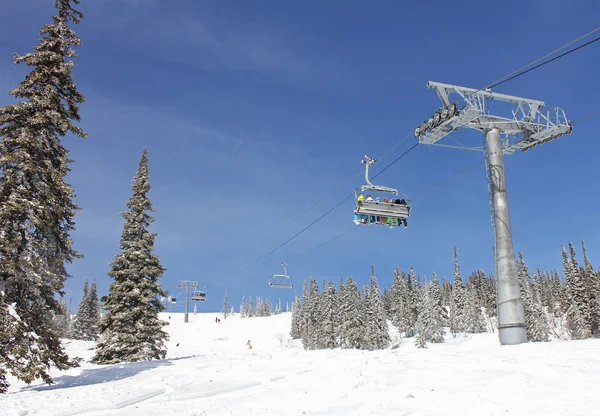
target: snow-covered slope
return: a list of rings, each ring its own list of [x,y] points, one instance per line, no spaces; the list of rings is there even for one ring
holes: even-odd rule
[[[461,415],[596,415],[600,406],[600,340],[537,343],[515,346],[499,346],[496,334],[484,334],[448,340],[445,344],[429,345],[427,349],[416,349],[413,340],[404,340],[398,348],[381,351],[330,350],[304,351],[298,341],[289,342],[290,313],[270,317],[242,319],[236,316],[215,323],[216,314],[190,314],[190,323],[184,324],[182,314],[162,314],[171,322],[168,360],[105,366],[83,363],[81,368],[54,375],[56,384],[49,386],[41,384],[26,386],[13,379],[10,393],[0,397],[0,415],[180,415],[344,415]],[[92,342],[66,341],[71,354],[89,359],[92,354]],[[254,349],[245,346],[249,339]]]

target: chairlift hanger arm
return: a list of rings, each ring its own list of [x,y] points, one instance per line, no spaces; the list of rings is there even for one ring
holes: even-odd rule
[[[365,177],[366,185],[361,186],[360,190],[364,192],[369,190],[373,191],[391,193],[398,195],[398,191],[396,189],[383,186],[373,185],[369,179],[369,166],[375,164],[378,159],[371,158],[365,154],[365,160],[360,161],[366,165],[365,170]]]

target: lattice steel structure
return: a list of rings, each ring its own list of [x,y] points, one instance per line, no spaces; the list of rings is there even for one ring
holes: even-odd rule
[[[544,102],[525,98],[495,93],[490,90],[480,90],[430,81],[427,85],[429,89],[435,89],[442,103],[442,108],[415,129],[415,135],[421,144],[437,145],[472,150],[480,150],[485,153],[495,239],[495,260],[497,281],[497,299],[499,338],[502,345],[520,344],[527,341],[525,320],[517,273],[517,267],[511,233],[503,155],[512,153],[516,150],[527,151],[537,146],[572,132],[572,126],[562,109],[556,108],[543,112]],[[459,128],[469,128],[481,131],[485,134],[483,146],[475,147],[444,145],[437,143],[442,139]],[[506,102],[512,104],[511,118],[489,114],[489,100]],[[457,101],[453,102],[450,98],[451,94],[457,95]]]
[[[180,281],[178,287],[182,289],[182,287],[186,289],[185,311],[184,316],[184,322],[186,323],[188,322],[189,310],[189,290],[190,288],[195,289],[197,289],[198,285],[198,281]]]

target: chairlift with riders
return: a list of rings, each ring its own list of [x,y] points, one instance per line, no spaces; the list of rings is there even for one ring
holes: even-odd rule
[[[205,290],[203,291],[196,290],[192,292],[191,296],[191,300],[196,301],[206,301],[206,292]]]
[[[365,176],[366,184],[360,187],[355,189],[356,205],[354,213],[354,222],[357,224],[373,225],[371,224],[386,225],[391,227],[398,226],[402,223],[407,227],[406,219],[410,217],[412,206],[411,202],[406,195],[393,188],[382,186],[372,184],[369,179],[369,166],[375,163],[376,159],[371,158],[365,155],[365,160],[361,161],[366,165],[365,172]],[[396,198],[389,199],[389,202],[377,199],[370,200],[364,199],[364,192],[378,192],[392,195]]]

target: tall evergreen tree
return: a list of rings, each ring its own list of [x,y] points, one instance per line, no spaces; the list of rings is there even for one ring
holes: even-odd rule
[[[59,332],[61,338],[66,338],[70,335],[70,330],[71,322],[69,314],[68,307],[64,298],[61,298],[59,302],[59,311],[55,313],[54,317],[54,321],[57,328]]]
[[[449,306],[449,324],[451,333],[455,336],[459,332],[463,331],[464,329],[466,317],[465,316],[465,290],[460,271],[460,267],[458,261],[457,248],[454,246],[454,278],[453,282],[451,302]]]
[[[79,4],[79,0],[54,0],[57,12],[52,22],[41,29],[41,37],[33,52],[15,56],[15,64],[23,63],[32,69],[21,83],[8,93],[18,98],[18,103],[0,108],[0,231],[0,324],[0,392],[5,391],[7,371],[28,384],[39,378],[50,384],[52,380],[48,372],[52,365],[62,370],[78,366],[79,360],[70,360],[60,342],[60,334],[53,322],[53,314],[61,312],[56,295],[63,295],[64,282],[69,277],[65,265],[82,256],[73,249],[70,233],[74,228],[75,211],[79,208],[73,201],[75,193],[65,179],[69,171],[69,153],[59,140],[68,133],[85,138],[87,134],[74,124],[80,120],[78,105],[86,100],[77,90],[72,71],[76,47],[82,43],[70,25],[78,24],[83,16],[75,7]]]
[[[383,307],[383,303],[373,266],[372,267],[372,273],[370,279],[370,288],[365,293],[365,313],[366,335],[370,349],[385,349],[390,345],[391,341],[389,334],[389,330]]]
[[[531,342],[545,342],[549,341],[549,335],[550,331],[546,317],[544,313],[541,301],[535,294],[533,286],[531,285],[529,272],[522,253],[519,253],[518,266],[518,275],[525,314],[527,337]]]
[[[292,317],[290,335],[291,339],[300,339],[302,335],[302,319],[303,321],[302,312],[302,307],[300,297],[296,295],[293,302],[292,307]]]
[[[89,285],[88,279],[84,283],[83,291],[83,295],[80,301],[74,320],[72,327],[71,334],[71,338],[79,340],[84,340],[88,321],[87,313],[88,311]]]
[[[562,250],[563,264],[566,281],[567,297],[567,309],[566,316],[568,329],[574,339],[583,339],[591,337],[591,313],[587,299],[585,283],[576,262],[573,248],[570,242],[571,259],[568,256],[563,245]]]
[[[247,317],[247,308],[245,300],[245,296],[243,294],[240,306],[240,316],[243,318]]]
[[[415,343],[419,348],[426,348],[426,342],[439,343],[444,342],[444,336],[445,310],[442,310],[441,303],[441,292],[437,279],[428,284],[424,293],[423,301],[420,308],[420,312],[416,324],[417,335]]]
[[[340,312],[341,318],[340,337],[344,342],[341,348],[361,349],[365,349],[365,333],[366,327],[365,320],[364,307],[358,287],[356,283],[352,278],[348,278],[340,300]]]
[[[224,297],[223,313],[224,319],[226,319],[230,311],[230,307],[228,299],[228,295],[226,291]]]
[[[337,299],[335,285],[330,280],[324,288],[324,292],[320,298],[320,305],[321,319],[317,328],[316,341],[316,347],[320,349],[332,349],[337,347],[336,330],[336,324],[338,321],[338,317],[339,309],[337,303]]]
[[[100,322],[101,339],[98,343],[92,362],[101,364],[158,359],[164,358],[166,354],[165,342],[169,335],[161,328],[169,323],[159,320],[158,313],[164,310],[165,306],[160,302],[160,297],[167,296],[158,280],[166,269],[161,265],[158,257],[153,253],[156,234],[147,229],[155,219],[148,213],[155,211],[151,201],[147,195],[150,189],[147,151],[145,148],[132,186],[133,194],[127,203],[128,211],[122,214],[125,220],[120,246],[121,250],[112,263],[112,269],[108,274],[115,280],[110,286],[109,294],[102,298],[107,313]]]
[[[74,339],[95,341],[98,334],[98,330],[97,326],[100,320],[100,316],[96,282],[93,281],[90,289],[88,291],[88,281],[86,280],[84,287],[84,291],[82,299],[80,302],[73,326],[71,335]]]

